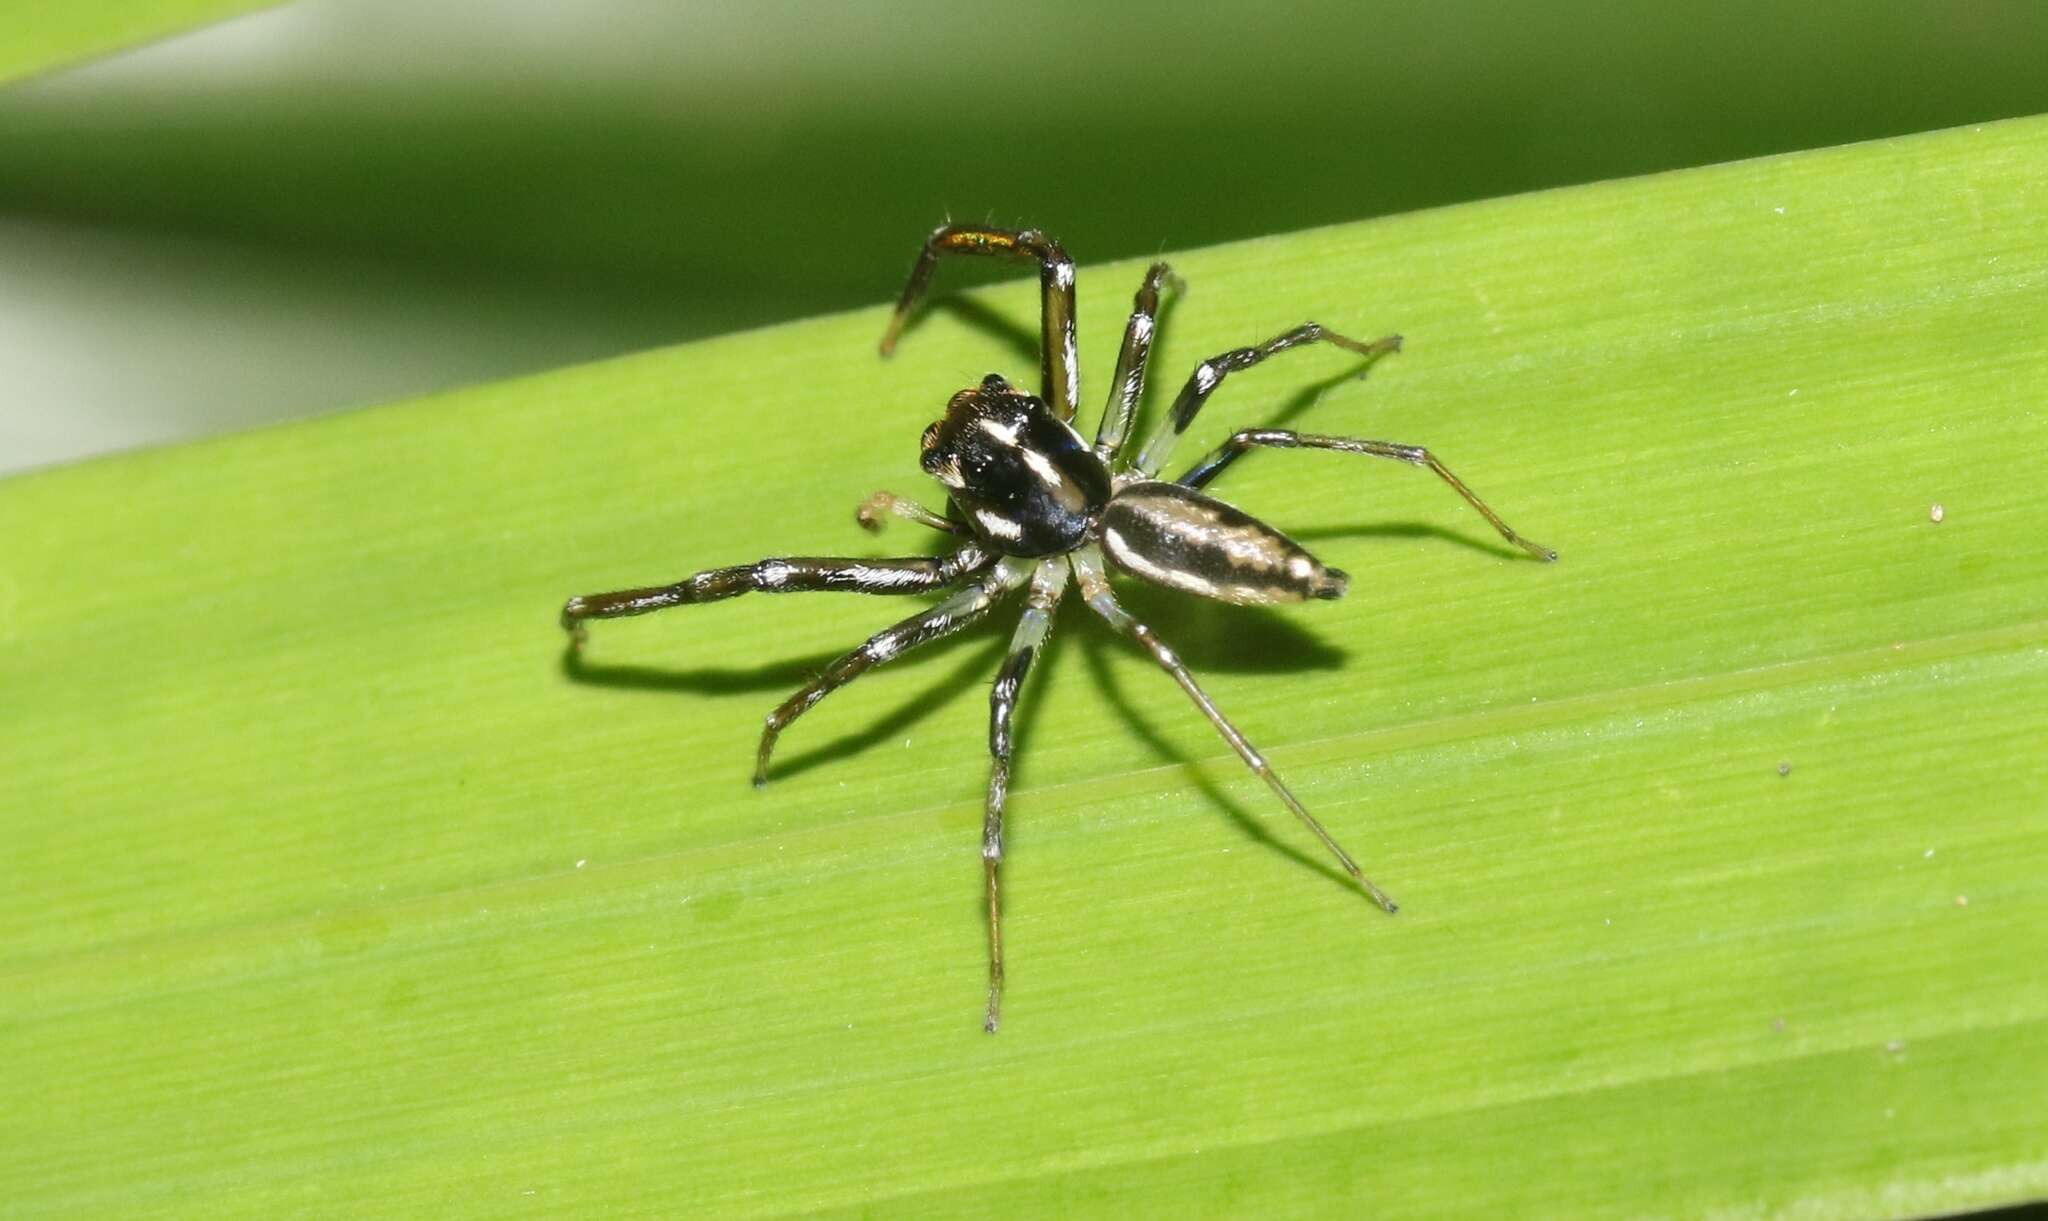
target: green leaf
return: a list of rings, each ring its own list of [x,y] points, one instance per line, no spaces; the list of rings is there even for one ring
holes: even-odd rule
[[[62,4],[15,5],[5,20],[5,36],[0,38],[0,81],[9,81],[49,71],[266,6],[269,0],[71,0]]]
[[[1555,567],[1519,558],[1427,473],[1333,454],[1256,454],[1216,488],[1354,574],[1344,601],[1266,613],[1130,589],[1128,595],[1404,911],[1389,920],[1352,889],[1152,665],[1070,602],[1026,701],[1006,879],[1010,987],[1004,1032],[981,1034],[984,693],[1005,633],[992,629],[885,668],[825,702],[785,735],[774,784],[746,784],[760,716],[821,661],[913,606],[889,600],[758,597],[595,627],[584,672],[566,670],[554,617],[562,598],[776,553],[882,553],[931,545],[913,526],[862,537],[851,509],[877,486],[923,495],[915,437],[951,392],[991,368],[1027,371],[1034,288],[1010,284],[925,315],[892,362],[875,359],[879,308],[0,484],[0,710],[11,883],[0,891],[0,1192],[22,1214],[599,1211],[1176,1212],[1751,1213],[1863,1216],[1948,1210],[2048,1194],[2037,1116],[2048,1087],[2047,555],[2040,544],[2048,400],[2048,120],[2031,120],[1447,209],[1172,256],[1191,289],[1164,320],[1151,414],[1197,360],[1312,318],[1356,335],[1401,330],[1409,346],[1359,380],[1344,354],[1310,349],[1231,378],[1181,457],[1258,422],[1429,444],[1513,523],[1563,553]],[[1088,402],[1099,402],[1138,264],[1086,267],[1079,283]]]

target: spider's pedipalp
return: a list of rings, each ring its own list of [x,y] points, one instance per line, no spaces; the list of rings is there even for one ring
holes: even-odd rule
[[[885,515],[894,515],[934,530],[959,536],[967,536],[971,534],[966,526],[930,509],[915,501],[886,491],[877,491],[864,500],[856,511],[856,521],[864,529],[872,533],[879,533],[885,523]]]

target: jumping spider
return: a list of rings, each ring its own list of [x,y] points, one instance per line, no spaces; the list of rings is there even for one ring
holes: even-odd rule
[[[1141,397],[1162,288],[1179,286],[1166,263],[1151,265],[1137,293],[1096,440],[1091,447],[1072,426],[1079,394],[1073,264],[1058,241],[1040,232],[947,224],[927,238],[879,348],[887,357],[943,254],[967,254],[1036,260],[1042,287],[1041,392],[1026,394],[995,373],[950,398],[944,417],[923,431],[921,466],[947,488],[949,499],[943,515],[883,491],[861,506],[858,519],[872,530],[890,512],[962,540],[948,555],[889,559],[779,558],[702,572],[674,584],[573,597],[563,606],[562,623],[580,647],[588,619],[624,617],[748,593],[832,590],[877,594],[914,594],[961,586],[937,604],[888,628],[837,660],[767,717],[753,780],[763,784],[778,734],[827,694],[904,651],[979,623],[1007,595],[1027,585],[1026,606],[991,694],[991,774],[983,833],[991,973],[984,1029],[997,1030],[1003,981],[999,877],[1014,711],[1020,690],[1071,576],[1091,610],[1142,645],[1182,688],[1240,757],[1387,913],[1397,908],[1293,794],[1249,741],[1224,717],[1167,644],[1117,603],[1107,576],[1112,568],[1159,585],[1231,603],[1267,604],[1342,597],[1349,580],[1283,534],[1200,490],[1244,454],[1258,447],[1330,450],[1402,460],[1434,471],[1511,543],[1548,562],[1556,553],[1519,536],[1426,448],[1273,429],[1242,430],[1172,483],[1156,478],[1178,440],[1225,377],[1290,349],[1322,340],[1370,359],[1400,349],[1399,335],[1361,343],[1309,321],[1257,346],[1232,350],[1200,363],[1134,462],[1122,452]]]

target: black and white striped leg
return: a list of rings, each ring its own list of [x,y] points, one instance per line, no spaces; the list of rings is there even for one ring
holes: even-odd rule
[[[781,731],[827,695],[873,668],[915,647],[957,632],[983,619],[1004,594],[1028,580],[1033,562],[1006,558],[993,569],[929,609],[877,633],[858,648],[833,661],[821,673],[768,715],[757,753],[757,765],[753,779],[756,786],[765,784],[773,750]]]
[[[1156,329],[1162,288],[1180,293],[1186,286],[1164,261],[1151,265],[1137,293],[1094,447],[1096,454],[1108,462],[1116,456],[1128,435],[1143,392],[1153,335]]]
[[[1557,552],[1520,535],[1426,448],[1387,442],[1298,433],[1289,430],[1261,429],[1238,432],[1179,479],[1178,483],[1191,488],[1202,488],[1238,458],[1256,447],[1315,449],[1389,458],[1428,468],[1448,484],[1507,541],[1543,561],[1555,561]]]
[[[1241,759],[1256,774],[1262,778],[1285,805],[1306,826],[1380,907],[1392,914],[1399,906],[1364,875],[1354,860],[1329,832],[1311,815],[1252,744],[1224,716],[1190,674],[1176,653],[1148,626],[1133,617],[1117,603],[1106,576],[1100,547],[1090,544],[1071,554],[1072,566],[1087,604],[1119,631],[1134,638],[1150,652],[1156,662],[1171,675]]]
[[[751,592],[794,592],[837,591],[873,594],[913,594],[944,588],[992,562],[992,553],[972,542],[945,556],[878,559],[795,557],[765,559],[752,564],[708,570],[672,584],[570,597],[561,611],[561,622],[577,648],[585,642],[587,620],[630,617],[676,606],[716,601]]]
[[[886,491],[877,491],[861,503],[856,512],[856,520],[861,527],[872,533],[880,533],[887,516],[893,515],[937,531],[970,538],[972,533],[964,524],[933,511],[914,501]]]
[[[1012,230],[981,226],[948,224],[933,232],[923,247],[879,347],[884,356],[891,354],[908,317],[928,286],[939,257],[945,253],[1033,259],[1039,263],[1042,295],[1041,318],[1042,396],[1062,421],[1072,421],[1079,396],[1079,371],[1075,324],[1075,266],[1057,240],[1037,230]]]
[[[989,991],[984,1027],[989,1034],[998,1030],[1004,977],[1001,929],[1001,906],[999,876],[1004,840],[1004,815],[1013,749],[1013,719],[1021,688],[1051,626],[1053,613],[1065,588],[1069,570],[1064,556],[1038,562],[1027,598],[1027,606],[1012,639],[1010,651],[991,691],[990,748],[992,768],[986,803],[982,853],[985,871],[989,930]]]
[[[1134,468],[1143,474],[1155,477],[1169,459],[1174,445],[1227,374],[1246,369],[1282,352],[1321,340],[1372,359],[1400,349],[1401,337],[1393,334],[1368,342],[1356,341],[1309,321],[1259,345],[1230,351],[1200,363],[1191,375],[1166,418],[1147,441]]]

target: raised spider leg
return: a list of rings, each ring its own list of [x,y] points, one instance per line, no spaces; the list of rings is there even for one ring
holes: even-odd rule
[[[1352,857],[1306,809],[1256,749],[1219,710],[1187,670],[1175,652],[1148,626],[1133,617],[1116,602],[1105,573],[1104,561],[1098,545],[1092,543],[1071,553],[1071,562],[1087,604],[1114,627],[1137,640],[1176,681],[1249,768],[1267,783],[1283,803],[1317,838],[1380,907],[1392,914],[1399,906],[1364,875]]]
[[[1446,482],[1509,542],[1545,562],[1556,560],[1557,552],[1518,534],[1426,448],[1378,441],[1299,433],[1288,430],[1261,429],[1240,431],[1176,481],[1190,488],[1202,488],[1238,458],[1256,447],[1318,449],[1391,458],[1429,469]]]
[[[891,514],[938,531],[970,538],[972,533],[964,524],[952,520],[923,506],[917,502],[886,491],[876,491],[856,509],[856,520],[861,527],[872,533],[879,533],[885,523],[884,517]]]
[[[1039,263],[1042,294],[1041,325],[1042,395],[1062,421],[1072,421],[1079,396],[1079,372],[1075,325],[1074,264],[1056,239],[1036,230],[1012,230],[980,226],[950,224],[935,230],[925,242],[879,348],[884,357],[891,354],[909,314],[928,286],[940,254],[961,254],[1035,259]]]
[[[564,603],[560,621],[578,649],[586,642],[586,620],[630,617],[676,606],[716,601],[750,592],[840,591],[873,594],[912,594],[942,588],[988,565],[994,557],[983,547],[972,542],[945,556],[874,559],[802,557],[770,558],[751,564],[703,571],[674,584],[576,596]]]
[[[1244,370],[1289,349],[1322,340],[1371,359],[1400,349],[1402,340],[1397,334],[1364,343],[1328,330],[1315,322],[1306,322],[1260,345],[1229,351],[1198,364],[1168,414],[1144,446],[1134,468],[1143,475],[1156,476],[1169,457],[1174,446],[1210,396],[1229,373]]]
[[[1136,295],[1094,447],[1096,454],[1107,462],[1113,459],[1124,443],[1142,396],[1153,335],[1156,329],[1162,286],[1175,292],[1185,292],[1185,284],[1163,261],[1151,265]]]
[[[1004,812],[1013,750],[1012,720],[1020,691],[1031,666],[1050,629],[1053,612],[1068,583],[1068,566],[1063,556],[1055,556],[1037,563],[1024,612],[1013,636],[1008,655],[991,691],[990,750],[993,762],[986,804],[982,853],[985,867],[990,943],[989,995],[984,1029],[991,1034],[998,1029],[1004,976],[1002,955],[999,868],[1003,853]]]
[[[766,783],[769,764],[777,738],[786,727],[830,693],[871,669],[913,648],[964,629],[984,618],[1005,593],[1022,584],[1030,575],[1033,562],[1007,558],[992,569],[936,605],[875,634],[861,646],[830,663],[825,670],[768,715],[757,753],[757,766],[752,780],[757,787]]]

